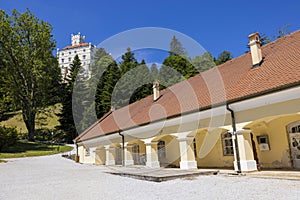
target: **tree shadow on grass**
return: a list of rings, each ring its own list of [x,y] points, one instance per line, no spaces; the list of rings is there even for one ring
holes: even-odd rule
[[[7,148],[2,150],[2,153],[22,153],[28,151],[53,151],[55,148],[55,146],[53,146],[41,143],[30,142],[26,142],[18,141],[16,144]]]

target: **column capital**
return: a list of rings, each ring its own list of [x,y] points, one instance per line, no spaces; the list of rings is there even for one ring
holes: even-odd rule
[[[180,142],[183,141],[190,141],[194,140],[194,137],[181,137],[179,138],[176,139]]]
[[[157,145],[159,143],[157,142],[145,142],[145,145]]]

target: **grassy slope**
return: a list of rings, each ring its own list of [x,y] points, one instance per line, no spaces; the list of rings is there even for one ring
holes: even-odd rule
[[[36,129],[44,128],[49,129],[54,129],[55,126],[59,125],[58,118],[57,114],[61,112],[61,104],[57,104],[53,106],[50,106],[44,110],[47,112],[43,113],[39,113],[37,116],[36,125]],[[21,130],[22,133],[26,133],[27,131],[25,124],[23,121],[22,116],[20,111],[12,113],[8,113],[14,117],[12,117],[4,121],[0,121],[0,126],[12,127],[16,127],[19,132]]]
[[[1,159],[6,158],[15,158],[22,157],[41,156],[55,154],[65,152],[72,150],[72,147],[68,146],[64,146],[60,145],[58,151],[58,145],[45,144],[41,143],[31,142],[26,142],[20,141],[15,145],[10,147],[3,152],[0,153],[0,157]]]

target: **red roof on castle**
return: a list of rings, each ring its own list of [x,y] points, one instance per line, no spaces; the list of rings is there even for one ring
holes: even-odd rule
[[[62,49],[63,50],[73,49],[76,48],[89,46],[89,44],[87,43],[83,43],[81,44],[70,46],[68,46]]]
[[[78,142],[109,134],[116,133],[120,130],[125,130],[130,129],[156,121],[172,118],[188,113],[211,108],[212,106],[227,103],[231,103],[273,92],[300,85],[300,31],[296,31],[288,36],[281,38],[262,47],[263,62],[257,67],[253,69],[251,56],[250,52],[211,69],[170,87],[160,92],[160,97],[157,101],[153,102],[153,94],[147,97],[129,105],[112,112],[108,113],[77,137],[74,141]]]

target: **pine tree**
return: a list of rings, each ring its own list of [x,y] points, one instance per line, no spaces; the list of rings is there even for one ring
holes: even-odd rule
[[[133,82],[136,78],[136,70],[134,70],[138,65],[138,63],[135,57],[133,52],[131,52],[130,48],[128,48],[126,53],[122,56],[122,60],[119,64],[119,66],[121,74],[120,78],[117,83],[114,91],[112,97],[112,101],[116,108],[119,108],[129,104],[130,100],[130,95],[133,94],[134,90],[135,90]]]
[[[80,111],[75,109],[73,113],[73,111],[72,106],[72,97],[73,91],[77,77],[79,74],[81,66],[81,62],[78,56],[79,55],[76,55],[71,65],[70,72],[68,76],[67,83],[65,84],[65,88],[63,97],[62,102],[62,111],[60,115],[59,114],[60,120],[59,118],[60,125],[58,128],[64,133],[66,142],[67,142],[71,143],[72,141],[78,134],[75,126],[73,114],[77,116]]]
[[[179,41],[174,35],[170,44],[170,48],[169,55],[172,56],[182,56],[186,55],[186,51],[184,47],[182,45],[180,41]]]
[[[100,118],[106,113],[110,110],[111,106],[113,106],[111,102],[112,93],[115,86],[120,77],[120,70],[116,63],[111,56],[108,55],[103,57],[98,61],[97,66],[101,72],[100,73],[101,75],[98,80],[96,92],[95,97],[95,104],[96,114],[98,118]]]

